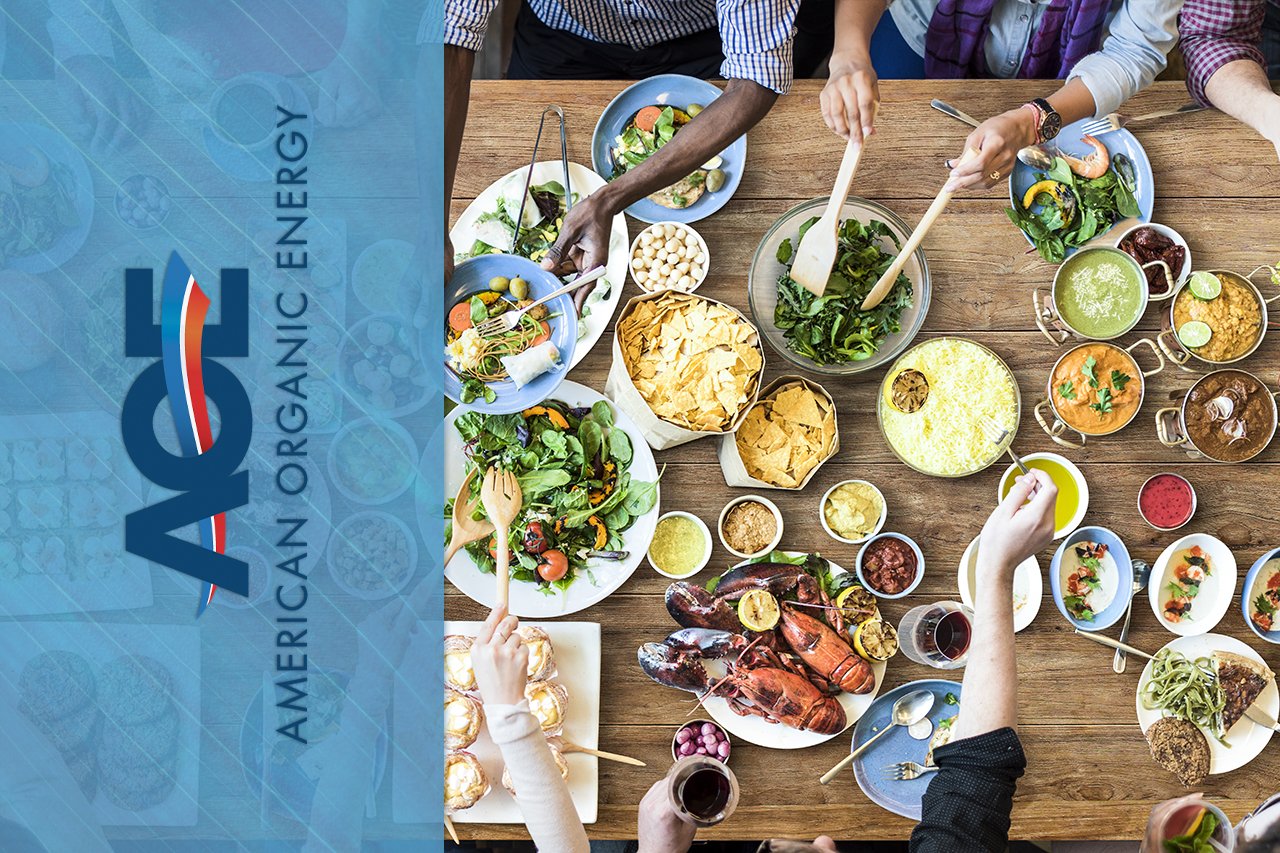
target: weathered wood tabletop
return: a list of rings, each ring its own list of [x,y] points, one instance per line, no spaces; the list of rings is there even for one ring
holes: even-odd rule
[[[1078,638],[1056,610],[1047,585],[1037,621],[1018,637],[1020,729],[1030,762],[1012,813],[1014,839],[1138,838],[1153,802],[1179,794],[1177,781],[1152,762],[1134,714],[1140,664],[1114,675],[1110,651]],[[954,200],[923,243],[935,291],[920,339],[955,333],[989,345],[1009,363],[1019,382],[1024,414],[1016,445],[1021,452],[1058,450],[1030,416],[1058,356],[1032,322],[1032,289],[1050,284],[1054,268],[1040,260],[1006,218],[1004,185]],[[856,475],[877,483],[887,495],[890,528],[918,540],[926,558],[925,577],[913,596],[884,604],[885,617],[896,621],[914,604],[957,597],[957,568],[962,551],[993,508],[1001,465],[963,480],[930,479],[897,462],[875,426],[874,399],[883,372],[823,383],[838,405],[841,451],[801,492],[770,492],[787,517],[783,548],[816,551],[851,566],[856,548],[830,540],[818,522],[818,500],[833,482]],[[1228,117],[1209,112],[1134,127],[1153,164],[1156,192],[1155,218],[1177,229],[1190,243],[1196,267],[1249,271],[1278,257],[1266,237],[1280,232],[1280,174],[1273,147]],[[1275,500],[1280,444],[1242,467],[1197,462],[1156,442],[1154,410],[1193,378],[1170,367],[1151,381],[1144,409],[1125,431],[1070,453],[1091,484],[1088,522],[1109,526],[1125,539],[1134,557],[1152,562],[1175,537],[1148,528],[1135,509],[1139,485],[1154,472],[1174,470],[1190,478],[1199,493],[1199,511],[1187,530],[1213,533],[1232,546],[1242,571],[1279,541]],[[646,770],[601,762],[599,821],[588,829],[599,838],[635,837],[637,802],[668,765],[670,736],[690,708],[688,694],[654,685],[636,666],[636,648],[673,629],[661,598],[668,581],[642,565],[619,591],[576,617],[603,624],[601,748],[633,754],[648,762]],[[818,108],[819,81],[804,81],[749,133],[748,163],[740,189],[723,210],[695,225],[708,242],[712,269],[701,292],[747,311],[746,280],[752,254],[767,227],[797,202],[828,194],[844,144],[822,125]],[[945,179],[944,159],[958,155],[968,128],[928,108],[930,98],[941,97],[979,118],[1011,108],[1045,91],[1044,84],[1000,81],[885,81],[876,134],[866,149],[852,194],[880,201],[914,226]],[[708,838],[812,837],[820,831],[845,839],[905,839],[912,824],[873,805],[847,775],[825,788],[816,779],[849,749],[846,734],[804,751],[780,752],[737,742],[732,765],[743,787],[739,808],[729,822],[705,833]],[[569,118],[569,158],[589,166],[591,131],[602,109],[625,84],[614,82],[475,83],[453,205],[454,218],[491,182],[527,160],[541,105],[560,103]],[[725,502],[744,490],[725,487],[712,441],[703,440],[656,454],[664,473],[662,508],[691,510],[712,526]],[[1277,755],[1274,745],[1245,769],[1210,779],[1202,788],[1236,820],[1275,790]],[[1136,605],[1130,642],[1153,651],[1173,637],[1159,626],[1143,595]],[[1217,631],[1240,638],[1280,667],[1280,655],[1245,626],[1237,597]],[[573,373],[572,379],[602,391],[610,359],[607,335]],[[1161,83],[1129,104],[1134,114],[1178,105],[1188,100],[1181,83]],[[1274,385],[1280,342],[1273,334],[1244,365]],[[883,690],[937,673],[900,656],[891,661]],[[464,838],[523,837],[520,825],[458,825]],[[484,610],[446,586],[446,618],[483,618]],[[1161,314],[1154,306],[1122,344],[1158,331]],[[768,352],[765,381],[789,370],[780,357]],[[710,570],[727,568],[732,558],[717,545]]]

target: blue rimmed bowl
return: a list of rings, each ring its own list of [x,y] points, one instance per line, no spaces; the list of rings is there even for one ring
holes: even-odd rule
[[[1241,592],[1241,608],[1245,623],[1260,638],[1270,643],[1280,644],[1280,611],[1276,615],[1275,621],[1276,625],[1271,631],[1262,631],[1253,621],[1250,614],[1253,601],[1258,597],[1258,592],[1254,590],[1255,584],[1266,569],[1267,564],[1280,558],[1280,546],[1265,553],[1255,561],[1246,576]]]
[[[1110,529],[1097,526],[1080,527],[1065,538],[1054,554],[1050,566],[1050,584],[1055,604],[1064,618],[1076,628],[1085,631],[1098,631],[1109,627],[1120,619],[1128,605],[1131,597],[1134,574],[1132,559],[1123,541]],[[1115,563],[1115,579],[1103,577],[1103,588],[1112,595],[1105,607],[1096,613],[1092,621],[1077,619],[1070,614],[1064,602],[1065,584],[1063,561],[1069,549],[1082,542],[1088,541],[1105,544]]]
[[[436,357],[444,359],[444,392],[449,399],[460,405],[489,414],[506,414],[522,410],[551,396],[566,376],[573,359],[578,321],[571,293],[562,295],[547,303],[552,341],[559,352],[561,367],[540,375],[518,390],[510,378],[487,384],[497,395],[491,404],[480,398],[468,403],[461,403],[462,381],[450,366],[442,350]],[[444,304],[445,323],[450,309],[465,297],[490,290],[488,284],[493,277],[522,278],[529,283],[529,299],[539,299],[562,287],[562,282],[552,273],[544,270],[536,263],[522,257],[504,254],[490,254],[470,259],[457,266],[446,288]],[[424,358],[431,358],[424,344]],[[423,334],[424,342],[434,336]]]

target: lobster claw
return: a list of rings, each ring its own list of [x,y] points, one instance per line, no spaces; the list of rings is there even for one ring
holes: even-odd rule
[[[716,597],[701,587],[687,582],[674,582],[667,588],[665,602],[669,613],[678,624],[686,628],[706,628],[734,632],[741,629],[741,624],[733,607],[726,601]]]
[[[644,673],[657,683],[701,695],[707,691],[709,686],[709,676],[697,656],[665,644],[649,642],[642,645],[638,651],[638,661]]]
[[[728,631],[706,628],[694,627],[692,628],[683,628],[671,634],[664,640],[664,644],[680,651],[694,653],[705,658],[722,658],[745,642],[745,638]]]

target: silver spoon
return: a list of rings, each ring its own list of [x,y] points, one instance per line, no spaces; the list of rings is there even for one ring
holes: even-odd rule
[[[927,690],[918,690],[905,695],[897,700],[893,707],[890,723],[843,759],[819,778],[822,785],[826,785],[873,744],[896,726],[909,727],[928,715],[936,700],[935,694]]]
[[[1119,640],[1122,644],[1126,641],[1129,630],[1132,614],[1134,601],[1137,595],[1145,589],[1149,582],[1152,567],[1144,561],[1137,560],[1133,562],[1134,578],[1130,600],[1126,612]],[[1117,673],[1124,673],[1126,666],[1126,653],[1124,649],[1117,648],[1113,661],[1113,670]]]
[[[1032,168],[1042,171],[1048,170],[1053,164],[1054,156],[1041,145],[1032,145],[1019,150],[1017,154],[1019,161]],[[972,117],[948,103],[939,99],[933,99],[931,103],[931,107],[972,127],[978,127],[980,123]]]

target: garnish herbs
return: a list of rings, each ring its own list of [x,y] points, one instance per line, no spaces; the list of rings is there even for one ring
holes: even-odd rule
[[[1073,382],[1067,381],[1060,384],[1058,392],[1061,397],[1068,400],[1072,400],[1076,399],[1077,395],[1075,391]]]
[[[1063,184],[1066,201],[1058,203],[1045,192],[1037,196],[1041,209],[1036,212],[1023,208],[1020,199],[1005,211],[1010,220],[1027,235],[1043,258],[1052,263],[1060,263],[1065,257],[1067,248],[1080,246],[1109,229],[1121,218],[1140,216],[1140,211],[1132,187],[1116,175],[1120,160],[1118,154],[1112,157],[1112,167],[1099,178],[1089,179],[1074,175],[1064,160],[1056,157],[1049,171],[1035,174],[1036,181],[1047,179]]]

